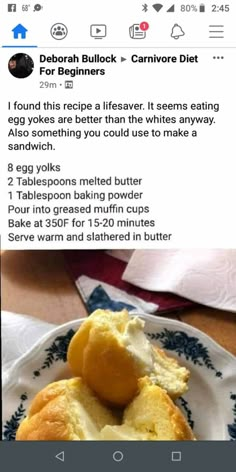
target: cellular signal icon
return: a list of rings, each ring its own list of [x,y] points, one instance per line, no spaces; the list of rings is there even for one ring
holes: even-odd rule
[[[175,12],[175,5],[174,4],[166,11],[169,12]]]

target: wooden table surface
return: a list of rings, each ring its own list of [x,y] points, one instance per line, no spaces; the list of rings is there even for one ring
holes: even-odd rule
[[[66,270],[62,252],[58,251],[4,251],[1,258],[2,272],[2,310],[11,311],[17,313],[27,314],[52,323],[59,324],[87,315],[86,309],[72,280]],[[180,320],[201,330],[210,336],[227,350],[236,355],[236,314],[218,310],[202,307],[184,311],[177,314],[168,314],[168,317]]]

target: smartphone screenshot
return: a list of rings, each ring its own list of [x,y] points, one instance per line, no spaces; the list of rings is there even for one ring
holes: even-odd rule
[[[0,467],[48,470],[83,468],[89,472],[98,467],[107,472],[160,467],[166,472],[210,469],[216,472],[235,464],[236,416],[236,332],[235,111],[236,107],[235,74],[236,45],[235,26],[236,8],[234,2],[195,2],[164,0],[160,3],[135,0],[114,2],[106,0],[85,2],[70,0],[66,2],[16,0],[16,4],[2,1],[0,40],[2,94],[1,100],[1,413]]]

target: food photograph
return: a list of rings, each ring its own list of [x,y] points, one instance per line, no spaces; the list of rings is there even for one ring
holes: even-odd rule
[[[209,250],[180,249],[176,250],[48,251],[1,251],[2,295],[1,332],[2,343],[2,440],[7,441],[171,441],[236,440],[236,250]]]

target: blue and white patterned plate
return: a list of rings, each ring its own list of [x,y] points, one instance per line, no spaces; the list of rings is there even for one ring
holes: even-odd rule
[[[198,440],[236,440],[236,358],[223,349],[205,334],[190,326],[178,321],[147,315],[140,315],[145,321],[145,331],[151,342],[165,349],[167,353],[179,360],[181,364],[187,367],[191,373],[188,392],[178,400],[178,404],[187,418]],[[27,353],[15,363],[8,373],[3,386],[3,440],[14,440],[17,428],[27,412],[27,408],[35,394],[50,382],[68,377],[66,358],[67,350],[70,340],[83,321],[79,319],[65,324],[56,328],[46,335]]]

